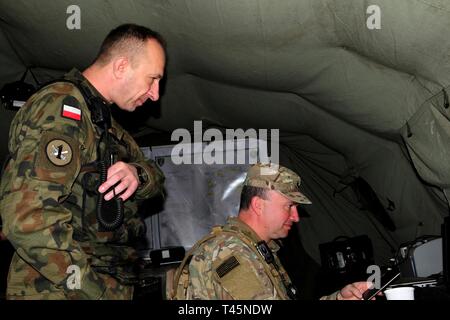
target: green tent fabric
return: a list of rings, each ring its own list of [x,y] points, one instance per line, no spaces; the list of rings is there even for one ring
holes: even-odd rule
[[[421,1],[417,0],[291,0],[205,1],[199,0],[99,1],[1,0],[0,5],[0,86],[19,79],[27,67],[33,67],[33,72],[41,82],[50,80],[74,66],[83,69],[92,61],[105,34],[119,24],[129,22],[145,25],[159,31],[167,40],[168,59],[167,74],[160,103],[146,108],[161,108],[157,117],[142,113],[135,119],[134,134],[145,138],[146,133],[171,132],[177,128],[192,128],[194,120],[202,120],[210,125],[225,128],[280,129],[281,162],[299,172],[303,179],[304,190],[314,203],[308,210],[312,217],[301,221],[298,226],[305,249],[316,261],[320,261],[318,244],[330,241],[337,236],[367,234],[373,241],[377,263],[384,263],[400,244],[422,235],[439,234],[442,218],[448,215],[448,202],[442,190],[449,189],[450,124],[442,90],[450,84],[450,39],[447,32],[450,28],[450,3],[440,0]],[[397,228],[390,232],[373,214],[361,208],[361,201],[345,182],[360,177],[370,185]],[[1,158],[6,156],[7,129],[14,113],[2,108],[0,112]],[[68,6],[77,4],[81,11],[81,30],[70,30],[66,27]],[[371,15],[367,10],[371,4],[380,7],[381,29],[369,29],[366,24]]]
[[[402,129],[402,136],[407,146],[412,160],[419,174],[427,183],[441,187],[445,191],[450,189],[450,168],[448,160],[449,155],[450,133],[450,106],[448,98],[447,90],[444,89],[423,104],[413,117],[411,117]],[[430,145],[434,152],[430,152]]]

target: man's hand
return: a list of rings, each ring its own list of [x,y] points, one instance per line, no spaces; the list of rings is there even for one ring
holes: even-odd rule
[[[362,300],[362,295],[365,291],[373,286],[373,282],[356,282],[346,286],[342,289],[340,291],[337,295],[336,299],[339,300]]]
[[[108,168],[107,175],[107,180],[99,187],[98,191],[103,194],[104,193],[113,186],[119,183],[114,189],[107,193],[103,198],[107,201],[111,199],[116,195],[125,192],[119,197],[124,201],[134,194],[139,185],[139,181],[137,171],[137,169],[132,165],[119,161]]]

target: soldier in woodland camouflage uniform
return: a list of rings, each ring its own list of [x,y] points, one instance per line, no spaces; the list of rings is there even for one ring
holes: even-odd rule
[[[74,69],[64,77],[64,81],[59,81],[44,87],[31,97],[14,118],[10,130],[9,145],[10,159],[5,168],[0,187],[0,211],[3,221],[3,232],[16,249],[8,275],[7,299],[132,299],[135,276],[132,266],[137,257],[133,244],[145,231],[144,225],[137,213],[137,201],[153,196],[161,192],[164,179],[162,172],[152,163],[146,160],[133,138],[114,121],[109,113],[109,105],[114,102],[123,110],[132,111],[149,99],[156,101],[159,97],[159,81],[164,73],[165,55],[161,39],[158,34],[146,28],[134,25],[124,25],[113,30],[103,42],[99,55],[93,64],[82,73]],[[96,214],[97,202],[100,196],[108,203],[116,195],[120,195],[124,205],[123,222],[113,230],[100,229]],[[100,185],[96,164],[105,148],[114,148],[115,160],[105,173],[107,179]],[[98,103],[104,106],[102,113],[104,123],[109,123],[108,135],[112,140],[102,140],[102,129],[92,121],[101,108]],[[86,102],[86,96],[93,100]]]
[[[220,300],[237,299],[242,300],[265,299],[275,299],[279,300],[296,299],[297,292],[277,256],[278,245],[272,240],[286,237],[293,223],[300,221],[297,210],[297,204],[311,204],[310,200],[299,191],[300,177],[292,171],[282,166],[256,164],[249,169],[242,192],[238,218],[229,218],[226,225],[222,227],[215,227],[210,234],[195,244],[177,270],[168,294],[170,299],[195,299]],[[357,282],[321,299],[328,300],[346,300],[361,299],[363,293],[370,284],[365,282]]]

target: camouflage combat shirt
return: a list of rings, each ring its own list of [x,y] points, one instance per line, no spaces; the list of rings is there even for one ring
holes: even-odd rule
[[[189,284],[185,293],[177,292],[177,298],[211,300],[255,300],[280,300],[289,299],[286,289],[279,276],[283,275],[287,283],[291,282],[289,278],[277,256],[279,246],[272,240],[268,245],[273,254],[278,267],[278,271],[272,269],[273,277],[269,277],[268,272],[270,267],[259,254],[243,241],[243,236],[254,244],[262,240],[253,230],[238,218],[229,218],[226,225],[213,238],[206,241],[195,250],[189,265]]]
[[[161,192],[164,178],[162,172],[152,163],[146,160],[132,137],[113,120],[109,132],[119,143],[122,156],[119,160],[144,168],[149,180],[138,189],[134,195],[125,202],[125,220],[120,228],[112,232],[99,232],[96,216],[96,205],[99,174],[83,171],[83,167],[98,160],[99,133],[91,121],[91,113],[79,89],[69,82],[57,82],[44,87],[31,97],[15,116],[10,128],[9,147],[11,158],[5,168],[0,187],[0,211],[4,224],[4,233],[16,249],[9,269],[7,299],[131,299],[133,287],[120,279],[119,274],[128,274],[126,270],[138,256],[131,244],[145,232],[144,224],[137,214],[137,201]],[[94,95],[106,100],[76,69],[65,75],[66,80],[81,80]]]

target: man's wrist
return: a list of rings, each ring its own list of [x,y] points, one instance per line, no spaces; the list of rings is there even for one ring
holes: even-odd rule
[[[135,164],[134,163],[135,168],[136,168],[139,181],[139,186],[141,186],[145,185],[148,181],[148,176],[144,168],[139,165]]]

